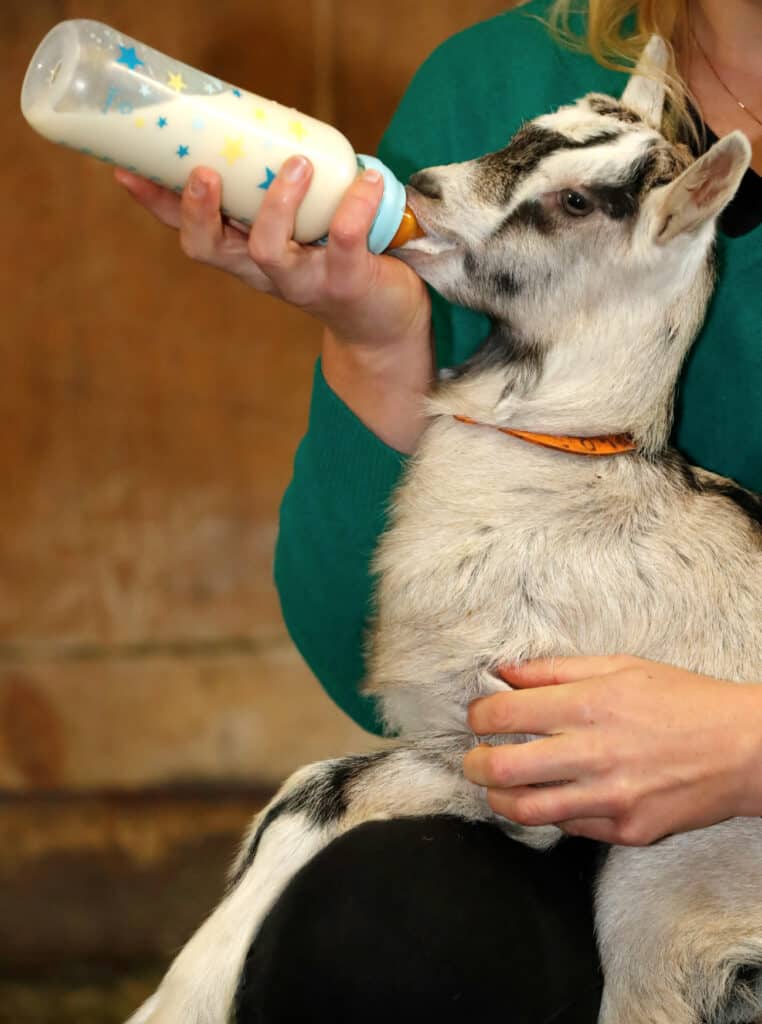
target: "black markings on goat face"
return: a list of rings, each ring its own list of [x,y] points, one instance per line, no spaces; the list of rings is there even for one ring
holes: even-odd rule
[[[560,150],[571,150],[588,148],[615,141],[622,134],[615,128],[605,128],[584,140],[575,140],[558,132],[530,123],[520,130],[503,150],[481,157],[475,161],[478,174],[475,190],[479,199],[498,205],[506,205],[515,191],[517,185],[533,171],[543,159]]]
[[[635,216],[638,212],[643,198],[654,188],[667,184],[679,175],[687,164],[673,147],[664,144],[652,143],[643,154],[628,167],[620,180],[612,184],[593,182],[589,187],[590,192],[596,200],[601,210],[612,219],[617,220]]]
[[[513,209],[494,231],[494,235],[500,235],[509,230],[524,227],[544,235],[572,226],[574,221],[582,220],[585,214],[598,212],[614,221],[632,220],[637,216],[643,199],[653,188],[670,183],[687,166],[689,159],[679,150],[665,142],[653,138],[648,140],[642,153],[612,174],[610,180],[592,178],[584,183],[570,181],[567,188],[561,187],[556,191],[526,199]],[[564,193],[586,200],[588,209],[582,211],[583,217],[573,215],[575,210],[564,210]],[[559,149],[613,143],[621,136],[616,133],[603,141],[600,135],[591,137],[583,144],[573,144],[557,147],[549,152],[555,152]]]
[[[496,270],[491,269],[488,263],[479,259],[475,253],[469,250],[464,254],[463,271],[469,282],[476,286],[480,294],[484,294],[485,291],[497,297],[511,298],[517,295],[521,289],[521,284],[515,275],[507,268],[502,266]]]

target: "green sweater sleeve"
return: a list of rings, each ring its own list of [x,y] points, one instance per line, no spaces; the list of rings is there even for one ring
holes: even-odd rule
[[[295,459],[293,478],[283,500],[275,564],[275,577],[285,622],[299,650],[332,699],[359,724],[372,731],[381,731],[372,703],[358,692],[363,676],[363,636],[372,598],[370,559],[383,526],[389,497],[404,467],[404,458],[375,437],[328,387],[317,364],[308,430]],[[555,45],[539,18],[546,12],[548,0],[536,0],[458,34],[433,53],[414,78],[382,142],[379,154],[402,180],[423,167],[468,159],[502,147],[524,121],[592,91],[620,94],[626,79],[597,65],[590,58]],[[741,239],[720,239],[721,275],[708,320],[691,355],[679,394],[675,440],[691,461],[734,478],[747,487],[762,489],[762,291],[754,286],[762,270],[761,227]],[[433,315],[439,365],[455,365],[470,356],[489,330],[485,318],[433,296]]]
[[[293,476],[282,503],[275,563],[275,577],[286,625],[298,649],[331,698],[360,725],[371,731],[382,731],[371,701],[358,693],[363,674],[363,636],[371,599],[370,560],[383,525],[388,498],[399,476],[404,458],[371,433],[327,385],[319,362],[316,366],[308,430],[296,454]]]

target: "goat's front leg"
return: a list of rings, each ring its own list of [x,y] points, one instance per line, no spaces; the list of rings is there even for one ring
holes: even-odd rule
[[[242,865],[226,896],[177,956],[157,991],[130,1019],[126,1024],[225,1024],[230,1018],[239,977],[252,939],[268,911],[293,875],[334,836],[335,829],[314,824],[305,814],[284,814],[275,818],[283,801],[280,795],[255,821],[254,834],[257,838],[256,855],[249,864]]]
[[[363,822],[379,818],[447,813],[473,820],[493,818],[478,789],[467,782],[458,768],[462,754],[402,747],[388,751],[320,763],[298,771],[256,820],[235,864],[228,894],[177,957],[155,994],[133,1016],[127,1024],[226,1024],[232,1016],[237,988],[248,950],[265,916],[294,874],[336,836]]]

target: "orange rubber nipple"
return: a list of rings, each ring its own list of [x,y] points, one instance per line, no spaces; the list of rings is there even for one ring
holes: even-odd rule
[[[387,248],[388,250],[396,248],[415,238],[424,237],[426,233],[420,226],[413,212],[408,205],[406,206],[400,225],[395,235]]]

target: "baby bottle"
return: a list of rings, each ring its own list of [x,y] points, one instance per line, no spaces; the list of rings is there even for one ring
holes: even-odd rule
[[[356,155],[346,138],[335,128],[296,111],[226,83],[156,51],[94,20],[67,20],[54,27],[41,42],[25,76],[21,98],[22,113],[33,128],[48,139],[125,168],[169,188],[181,191],[193,167],[203,165],[217,170],[222,177],[224,213],[250,225],[269,186],[287,158],[298,153],[308,157],[315,168],[310,187],[298,211],[294,237],[304,244],[322,239],[347,187],[364,168],[376,168],[384,178],[384,195],[368,239],[369,249],[376,254],[423,234],[406,204],[405,189],[386,166],[372,156]]]

